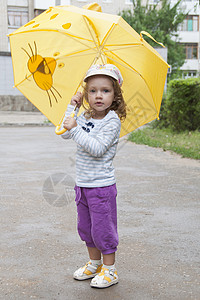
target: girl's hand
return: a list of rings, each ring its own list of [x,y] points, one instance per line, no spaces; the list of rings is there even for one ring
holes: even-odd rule
[[[71,99],[71,100],[70,104],[74,106],[75,106],[76,104],[79,109],[82,104],[82,101],[83,97],[82,93],[78,91],[76,94],[77,95],[74,95]]]
[[[72,128],[77,126],[77,124],[76,120],[72,117],[68,116],[63,123],[63,127],[68,130],[71,130]]]

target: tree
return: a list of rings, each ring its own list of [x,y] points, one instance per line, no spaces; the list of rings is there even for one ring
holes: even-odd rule
[[[183,22],[187,14],[181,10],[180,5],[181,0],[178,0],[174,6],[171,6],[169,0],[164,0],[158,1],[157,5],[149,5],[148,0],[146,6],[142,5],[141,0],[133,0],[133,10],[123,10],[120,15],[139,33],[143,30],[151,34],[158,42],[162,42],[168,49],[168,64],[172,66],[172,72],[171,77],[177,77],[180,71],[180,67],[183,65],[185,58],[184,48],[179,42],[178,36],[177,32],[179,24]],[[149,38],[144,36],[145,40],[155,48],[155,43]]]

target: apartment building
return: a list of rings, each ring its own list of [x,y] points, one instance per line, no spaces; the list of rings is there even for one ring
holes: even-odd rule
[[[0,77],[0,95],[22,95],[17,89],[13,89],[12,87],[14,83],[13,76],[12,63],[10,53],[10,48],[9,39],[7,35],[26,23],[31,19],[34,18],[34,0],[1,0],[0,13],[0,70],[1,68]]]
[[[185,53],[185,57],[186,59],[184,64],[181,68],[183,71],[183,76],[184,78],[200,76],[200,26],[199,22],[200,12],[200,5],[199,1],[195,0],[183,0],[182,3],[182,7],[185,11],[189,12],[188,16],[185,19],[183,23],[179,26],[179,30],[178,32],[180,40],[180,42],[184,45]]]
[[[35,0],[35,9],[45,9],[49,6],[60,5],[72,5],[76,6],[81,7],[89,3],[96,2],[102,7],[102,11],[106,13],[117,14],[124,9],[127,9],[132,7],[132,0],[95,0],[97,1],[89,0],[90,1],[84,0],[45,0],[41,1],[39,0]]]

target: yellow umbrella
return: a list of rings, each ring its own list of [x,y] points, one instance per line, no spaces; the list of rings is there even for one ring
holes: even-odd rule
[[[64,116],[67,105],[72,97],[81,86],[84,77],[91,64],[99,64],[111,63],[117,66],[121,71],[124,81],[122,88],[124,93],[124,98],[127,104],[128,112],[126,120],[122,125],[121,136],[126,134],[158,117],[167,73],[168,65],[155,49],[150,46],[142,37],[119,16],[102,13],[98,4],[94,3],[85,9],[72,6],[61,6],[51,7],[28,23],[9,35],[13,65],[15,86],[57,127],[57,133]]]

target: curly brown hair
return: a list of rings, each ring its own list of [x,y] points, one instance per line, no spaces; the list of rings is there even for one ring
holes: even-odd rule
[[[112,81],[114,90],[114,99],[111,106],[107,109],[106,114],[111,110],[114,110],[117,114],[122,122],[125,120],[126,116],[126,104],[123,97],[121,88],[119,85],[118,81],[114,79],[111,77],[108,78]],[[85,84],[83,87],[84,92],[83,93],[83,97],[85,101],[83,101],[83,106],[85,109],[84,116],[88,119],[94,116],[94,110],[89,106],[88,99],[88,83],[87,80]]]

